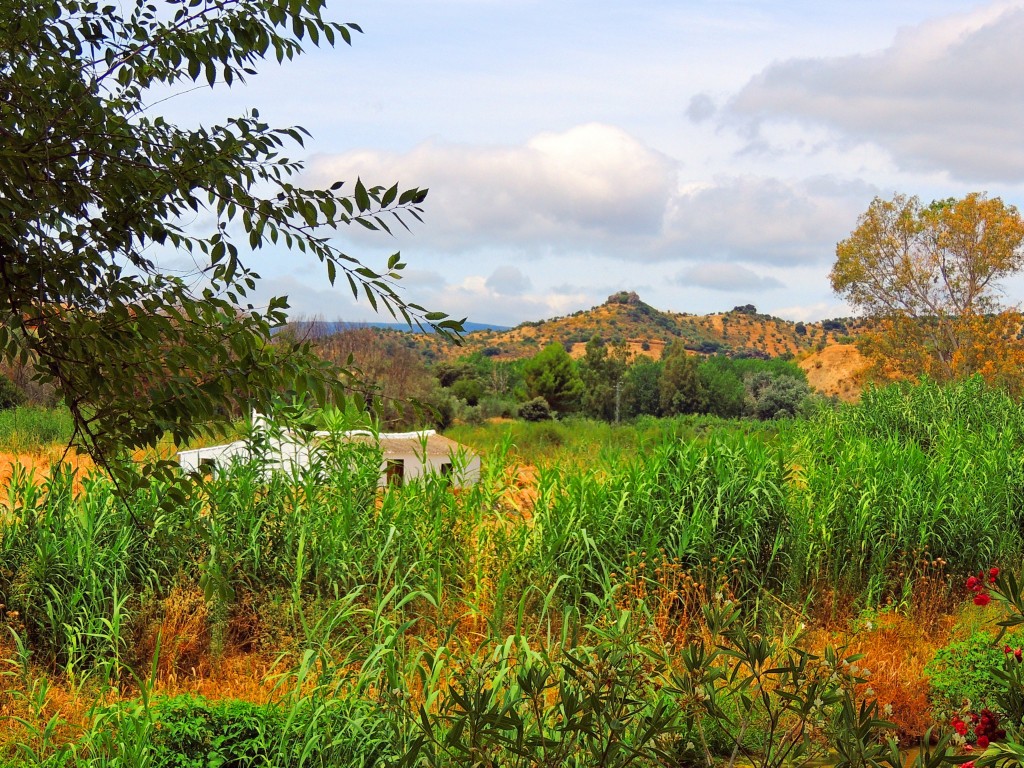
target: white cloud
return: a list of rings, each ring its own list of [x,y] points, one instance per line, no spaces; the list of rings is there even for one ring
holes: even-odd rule
[[[697,264],[674,277],[673,282],[681,286],[705,288],[717,291],[729,292],[760,293],[785,287],[782,282],[771,276],[759,274],[743,265],[723,263]]]
[[[830,318],[849,317],[854,314],[849,306],[841,302],[834,302],[820,301],[807,304],[794,305],[785,307],[772,309],[770,314],[791,321],[816,321]]]
[[[490,286],[491,280],[478,275],[471,275],[456,283],[450,284],[433,294],[426,297],[431,306],[440,306],[452,316],[466,317],[471,321],[484,321],[499,324],[516,325],[525,318],[542,319],[564,314],[593,300],[587,291],[579,288],[568,288],[563,290],[553,287],[541,292],[533,292],[511,295],[503,293]]]
[[[485,286],[492,291],[500,295],[511,296],[521,295],[531,287],[531,283],[528,277],[521,272],[518,268],[510,265],[502,265],[495,269],[485,282]]]
[[[932,21],[899,33],[890,47],[873,54],[814,59],[792,59],[772,64],[751,80],[725,107],[732,120],[749,121],[755,136],[764,122],[787,121],[828,127],[836,133],[834,139],[845,144],[868,142],[885,148],[901,169],[911,171],[946,171],[956,178],[973,181],[1024,181],[1024,145],[1018,135],[1024,116],[1024,4],[1018,1],[992,3],[974,11]]]
[[[666,217],[666,247],[693,260],[715,259],[792,265],[831,259],[837,241],[848,234],[876,191],[862,182],[844,182],[828,177],[789,181],[772,178],[739,176],[718,178],[714,183],[685,186],[672,202]]]
[[[500,242],[544,248],[572,243],[574,247],[603,247],[609,242],[656,236],[675,181],[675,162],[614,126],[588,123],[561,133],[542,133],[521,146],[466,146],[429,141],[404,154],[368,151],[314,157],[310,164],[310,181],[321,184],[337,179],[401,179],[406,186],[429,187],[427,222],[416,227],[416,240],[442,249],[463,250]]]
[[[717,260],[793,264],[816,262],[831,257],[835,242],[846,235],[877,191],[868,184],[825,176],[785,179],[753,175],[727,175],[680,185],[678,162],[653,150],[617,128],[592,123],[560,133],[541,134],[520,147],[475,147],[425,143],[404,154],[368,151],[313,158],[311,182],[323,184],[335,178],[353,178],[359,171],[364,179],[402,179],[405,186],[429,186],[424,224],[416,224],[411,238],[399,232],[396,244],[442,254],[514,252],[517,259],[559,259],[571,252],[636,262]],[[344,235],[363,237],[359,228]]]

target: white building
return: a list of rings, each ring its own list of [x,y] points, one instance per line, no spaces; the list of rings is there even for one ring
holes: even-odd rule
[[[344,432],[344,440],[377,447],[381,452],[379,486],[400,485],[433,473],[449,478],[454,487],[465,487],[476,483],[480,476],[480,457],[466,447],[431,430],[399,433],[374,433],[363,430]],[[284,429],[279,436],[267,437],[267,446],[260,456],[254,456],[251,442],[246,440],[178,452],[178,462],[185,472],[196,472],[206,468],[225,468],[236,460],[245,462],[261,458],[266,472],[290,472],[308,467],[319,446],[331,435],[320,431],[301,441],[291,432]]]

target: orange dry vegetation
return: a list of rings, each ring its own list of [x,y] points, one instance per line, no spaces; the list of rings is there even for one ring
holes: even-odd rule
[[[15,453],[0,452],[0,487],[6,489],[16,472],[24,470],[34,482],[39,483],[46,480],[54,463],[62,461],[74,470],[76,477],[74,488],[76,492],[80,489],[81,478],[95,467],[88,455],[80,454],[71,449],[65,453],[64,447],[55,445],[33,453]]]
[[[848,654],[863,654],[863,659],[857,664],[870,671],[869,683],[863,687],[873,689],[881,706],[890,705],[893,713],[886,718],[897,724],[900,741],[906,744],[917,741],[933,723],[929,703],[929,685],[924,673],[924,666],[949,639],[956,618],[948,616],[926,631],[915,617],[894,613],[882,615],[870,622],[863,622],[857,632],[821,628],[808,633],[807,648],[814,652],[821,652],[826,645],[839,646],[846,645]]]

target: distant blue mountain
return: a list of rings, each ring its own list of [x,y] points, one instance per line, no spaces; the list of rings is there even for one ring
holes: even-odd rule
[[[326,333],[331,334],[338,333],[351,328],[363,328],[367,327],[415,333],[421,333],[420,329],[414,326],[410,328],[408,324],[395,322],[321,321],[299,321],[292,324],[301,327],[316,325],[324,329]],[[496,331],[508,331],[511,327],[492,324],[471,322],[467,321],[464,325],[464,329],[467,333],[477,331],[491,330]],[[434,333],[430,326],[424,323],[424,333]]]

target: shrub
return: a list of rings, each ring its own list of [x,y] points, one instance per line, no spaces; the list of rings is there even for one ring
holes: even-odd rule
[[[516,412],[516,404],[513,399],[493,395],[482,398],[478,404],[484,418],[510,418],[514,416]]]
[[[159,768],[198,768],[216,764],[244,765],[268,761],[268,744],[279,736],[283,720],[280,711],[272,706],[260,706],[242,701],[209,702],[202,698],[185,695],[157,702],[151,712],[155,726],[153,740],[153,764]]]
[[[188,694],[154,701],[148,713],[154,726],[150,731],[152,766],[156,768],[241,768],[245,766],[266,765],[294,768],[304,765],[374,765],[395,756],[384,713],[365,702],[341,698],[322,702],[319,707],[310,707],[311,700],[301,699],[292,711],[275,704],[260,705],[240,700],[211,701]],[[134,718],[118,718],[132,728],[137,725]]]
[[[450,390],[453,395],[465,401],[470,406],[476,406],[484,395],[484,387],[482,383],[479,379],[471,378],[460,378],[451,385]]]
[[[553,419],[554,414],[546,400],[542,397],[537,397],[519,406],[519,417],[526,421],[535,422]]]
[[[485,418],[482,408],[477,405],[464,405],[456,408],[456,415],[458,419],[467,424],[475,425],[479,425],[483,423]]]
[[[935,657],[925,666],[925,672],[930,681],[933,704],[937,709],[946,712],[956,712],[968,701],[973,709],[994,706],[1000,683],[993,673],[1003,667],[1003,652],[993,644],[993,635],[984,631],[978,631],[971,634],[967,639],[953,642],[937,651]]]
[[[765,371],[752,377],[748,383],[748,388],[753,401],[752,414],[761,420],[795,417],[811,392],[805,382],[786,375],[773,376]]]

